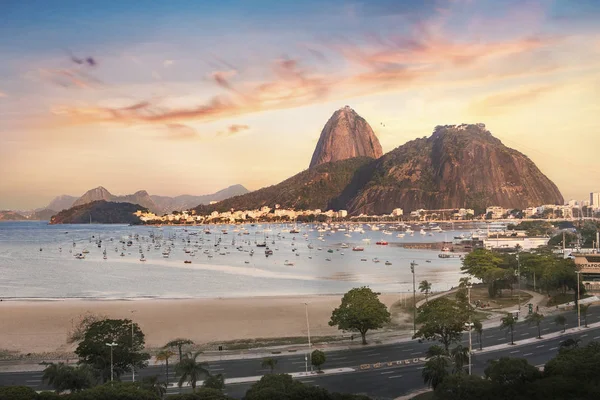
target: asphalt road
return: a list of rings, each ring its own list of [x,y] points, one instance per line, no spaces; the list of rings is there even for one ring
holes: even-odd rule
[[[419,342],[415,340],[391,345],[358,347],[348,350],[327,352],[327,361],[323,368],[331,369],[345,367],[357,368],[355,372],[304,377],[299,380],[308,384],[320,386],[332,391],[354,393],[362,393],[379,398],[393,398],[424,387],[421,375],[422,363],[415,363],[388,366],[384,363],[424,357],[425,352],[434,342]],[[590,328],[582,332],[557,338],[474,355],[473,360],[473,373],[482,374],[488,360],[507,356],[527,358],[532,365],[542,365],[555,356],[559,343],[569,337],[580,338],[584,342],[591,340],[600,340],[600,328]],[[228,378],[260,376],[270,371],[261,368],[261,359],[242,359],[208,363],[209,369],[213,374],[223,373]],[[42,371],[32,372],[0,373],[0,385],[26,385],[38,390],[51,389],[41,382]],[[305,372],[304,354],[273,355],[278,361],[275,372],[280,373]],[[484,347],[510,343],[510,334],[498,327],[484,329],[483,340]],[[537,328],[520,321],[515,328],[514,338],[517,344],[521,340],[537,336]],[[158,375],[165,380],[165,366],[150,366],[136,373],[136,380],[144,376]],[[225,391],[232,397],[241,398],[251,384],[229,384]],[[553,322],[555,315],[546,318],[541,325],[542,335],[563,330]],[[600,322],[600,309],[591,309],[588,315],[588,323]],[[576,325],[576,314],[572,311],[565,314],[567,316],[567,329]],[[360,369],[360,365],[382,363],[379,368]],[[473,348],[478,349],[477,336],[473,331]],[[131,381],[131,373],[121,376],[122,381]],[[169,382],[176,382],[172,367],[169,376]],[[171,387],[167,393],[178,393],[179,389]],[[464,335],[462,344],[467,345],[468,335]]]

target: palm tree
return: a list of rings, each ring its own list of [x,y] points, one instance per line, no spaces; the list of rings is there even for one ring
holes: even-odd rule
[[[556,316],[554,321],[557,325],[561,325],[563,328],[563,333],[565,332],[566,328],[566,317],[563,315],[559,315],[557,316]]]
[[[419,289],[421,293],[425,293],[426,301],[427,303],[428,301],[428,295],[431,290],[432,286],[427,280],[422,280],[419,285]]]
[[[93,373],[89,367],[85,365],[77,367],[68,366],[63,363],[53,364],[55,363],[50,363],[45,369],[42,377],[42,381],[46,382],[55,389],[55,393],[59,394],[64,391],[78,392],[82,390],[90,388],[94,383],[94,378]]]
[[[538,339],[541,339],[541,330],[540,325],[544,318],[544,315],[536,312],[534,312],[526,317],[525,319],[530,325],[534,324],[537,326],[538,332]]]
[[[156,362],[163,361],[165,361],[166,369],[166,384],[168,387],[169,381],[169,359],[177,353],[172,352],[174,351],[164,349],[166,350],[162,350],[156,354]]]
[[[465,364],[468,364],[469,358],[469,349],[460,344],[451,350],[451,357],[454,364],[454,373],[460,373],[464,372],[464,368]]]
[[[511,344],[514,345],[514,328],[517,322],[517,321],[512,314],[508,314],[507,316],[502,318],[500,328],[509,330],[511,334]]]
[[[425,384],[426,384],[434,389],[442,382],[445,377],[449,375],[450,360],[447,356],[443,355],[437,355],[427,360],[422,371],[422,375]]]
[[[64,386],[64,374],[65,364],[61,362],[57,364],[51,363],[45,368],[43,372],[42,381],[46,383],[54,388],[56,393],[59,394],[66,389]]]
[[[271,358],[266,358],[262,360],[261,367],[264,368],[269,368],[271,373],[273,373],[274,369],[277,364],[277,359]]]
[[[209,376],[209,372],[206,367],[207,365],[198,361],[197,358],[202,352],[198,351],[194,353],[187,353],[176,366],[175,369],[177,374],[180,378],[177,385],[180,387],[187,381],[190,385],[195,393],[196,383],[201,377]]]
[[[587,315],[589,308],[591,304],[587,303],[589,304],[581,304],[579,305],[580,309],[580,312],[584,319],[584,325],[586,328],[588,327],[587,322]]]
[[[150,376],[142,378],[142,387],[149,391],[155,393],[158,397],[163,398],[166,393],[168,384],[164,382],[159,382],[159,377],[155,375],[156,376]]]
[[[473,327],[476,332],[477,332],[478,336],[478,340],[480,348],[481,351],[482,349],[482,340],[483,328],[482,324],[480,320],[477,320],[473,321]]]
[[[433,345],[429,347],[429,348],[426,352],[426,358],[428,359],[433,358],[437,356],[447,356],[447,351],[442,347],[438,345]]]
[[[179,356],[179,361],[181,362],[183,357],[182,348],[185,345],[190,345],[195,343],[192,340],[183,338],[178,338],[168,342],[163,348],[176,347],[178,348]]]

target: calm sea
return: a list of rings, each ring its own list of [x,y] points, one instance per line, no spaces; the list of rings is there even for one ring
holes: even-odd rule
[[[160,227],[113,225],[49,225],[45,222],[0,222],[0,299],[28,299],[81,298],[110,299],[229,297],[342,293],[353,287],[365,285],[382,292],[410,292],[412,288],[411,261],[416,261],[416,282],[426,279],[433,284],[433,291],[446,290],[459,283],[461,262],[459,258],[439,259],[437,251],[403,249],[397,243],[450,241],[462,232],[454,231],[440,232],[423,235],[416,229],[414,236],[396,237],[398,232],[388,235],[364,225],[365,232],[318,232],[317,226],[301,225],[297,235],[284,231],[292,226],[274,225],[245,226],[249,235],[233,226],[211,226],[212,234],[204,234],[204,227]],[[274,254],[266,258],[264,248],[255,246],[264,240]],[[375,245],[378,240],[388,240],[389,246]],[[363,252],[352,252],[353,246],[364,246]],[[85,251],[85,259],[77,259],[74,255]],[[164,258],[162,253],[171,247],[169,258]],[[140,248],[146,261],[141,261]],[[341,248],[344,242],[349,248]]]

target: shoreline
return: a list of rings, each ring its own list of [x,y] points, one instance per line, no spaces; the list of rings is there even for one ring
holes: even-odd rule
[[[138,324],[146,336],[146,348],[158,348],[176,337],[188,338],[199,344],[205,344],[248,339],[294,337],[307,335],[305,302],[308,307],[311,336],[342,336],[342,331],[328,325],[332,310],[340,305],[342,294],[223,298],[163,299],[144,299],[136,301],[120,300],[94,301],[84,300],[50,301],[3,301],[0,305],[0,351],[25,354],[31,353],[45,354],[49,357],[72,353],[76,346],[66,344],[67,334],[85,313],[91,313],[117,319],[131,319]],[[401,298],[403,294],[382,293],[379,298],[389,308]]]

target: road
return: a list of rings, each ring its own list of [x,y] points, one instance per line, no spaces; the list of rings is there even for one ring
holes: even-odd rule
[[[344,350],[327,352],[327,361],[323,368],[331,369],[345,367],[356,368],[355,372],[304,377],[298,379],[308,384],[320,386],[332,391],[354,393],[362,393],[379,398],[393,398],[424,387],[421,375],[423,362],[413,363],[413,359],[423,357],[432,342],[419,343],[417,340],[390,345],[370,346]],[[580,338],[583,343],[592,340],[600,340],[600,327],[587,329],[570,335],[497,350],[473,354],[473,373],[482,374],[488,360],[503,357],[524,357],[533,365],[542,365],[555,356],[560,342],[569,337]],[[261,359],[241,359],[208,363],[208,367],[212,374],[223,373],[227,379],[265,375],[270,370],[261,368]],[[51,389],[41,382],[42,371],[30,372],[0,373],[0,385],[26,385],[38,390]],[[274,372],[281,373],[305,372],[305,363],[304,354],[296,354],[276,355],[277,364]],[[483,337],[484,347],[508,343],[511,335],[497,327],[485,329]],[[537,327],[519,321],[514,332],[515,342],[537,336]],[[163,381],[165,377],[164,365],[158,366],[152,365],[136,373],[136,380],[145,376],[159,375]],[[227,384],[226,392],[232,397],[241,398],[252,383]],[[542,335],[563,330],[553,322],[555,314],[546,318],[541,325]],[[600,309],[591,309],[588,315],[588,324],[600,321]],[[577,315],[571,311],[565,314],[567,318],[567,327],[574,327]],[[473,348],[478,349],[477,335],[473,332]],[[131,381],[131,374],[125,374],[120,378],[124,381]],[[172,369],[169,374],[169,382],[176,382]],[[179,388],[169,388],[168,393],[179,393]],[[370,364],[370,369],[361,369],[360,365]],[[468,336],[464,335],[462,344],[467,345]],[[382,364],[376,368],[372,366],[377,363]],[[404,364],[405,360],[411,360],[409,364]],[[182,391],[190,390],[184,387]]]

